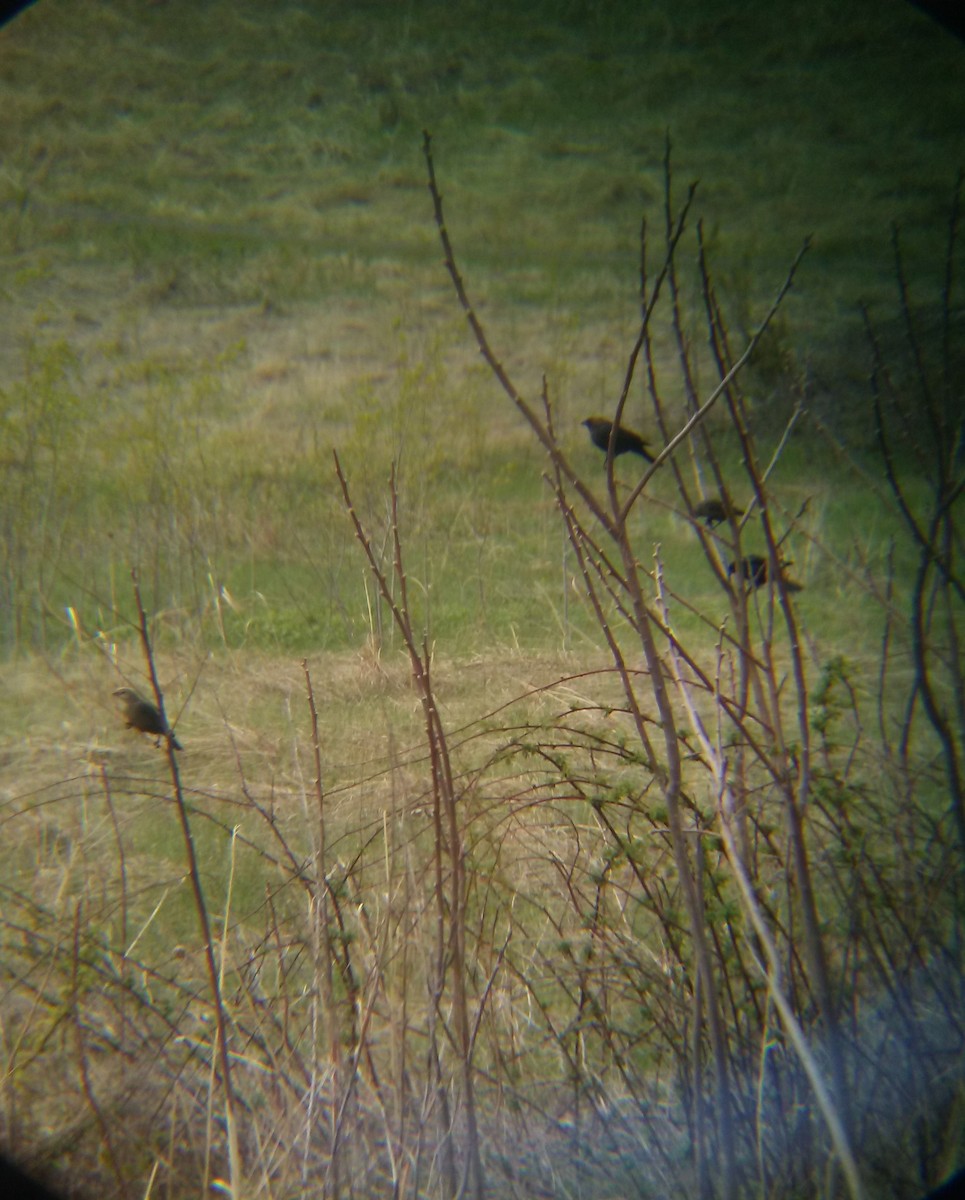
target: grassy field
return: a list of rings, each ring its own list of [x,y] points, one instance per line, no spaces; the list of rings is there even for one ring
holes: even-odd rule
[[[654,361],[672,430],[686,415],[678,346],[686,344],[701,399],[715,384],[697,266],[697,220],[735,350],[760,323],[806,236],[814,239],[785,302],[742,380],[761,467],[780,450],[768,487],[770,516],[796,580],[794,638],[763,600],[743,635],[665,464],[630,515],[628,534],[652,598],[656,562],[671,593],[667,622],[710,674],[752,660],[772,689],[727,736],[759,748],[751,767],[734,750],[725,771],[745,782],[759,892],[783,936],[797,1012],[822,1012],[813,962],[800,960],[799,878],[773,795],[801,770],[800,738],[814,730],[816,767],[809,833],[835,986],[886,1003],[901,954],[919,966],[953,937],[959,881],[938,744],[904,713],[917,668],[906,616],[919,556],[891,499],[874,440],[869,351],[858,306],[868,305],[899,393],[916,375],[902,332],[890,230],[897,224],[929,373],[940,359],[956,405],[962,372],[961,306],[952,309],[953,344],[941,344],[943,269],[956,171],[965,160],[963,47],[907,4],[670,2],[255,4],[42,0],[0,31],[0,825],[5,829],[2,1143],[58,1179],[97,1180],[105,1195],[148,1195],[152,1169],[174,1197],[231,1174],[231,1133],[204,1111],[215,1018],[167,758],[121,726],[110,692],[125,683],[148,690],[130,572],[137,570],[168,713],[184,746],[182,784],[222,962],[222,986],[251,1141],[242,1147],[250,1195],[296,1195],[322,1176],[322,1195],[447,1195],[446,1136],[422,1159],[448,1109],[464,1114],[474,1065],[494,1196],[699,1194],[701,1157],[700,1066],[687,1058],[691,1011],[704,1020],[667,810],[632,713],[662,727],[620,590],[595,614],[550,486],[551,462],[480,358],[444,267],[421,150],[427,128],[458,262],[495,351],[525,398],[537,407],[544,378],[562,451],[596,496],[605,496],[606,469],[579,422],[615,408],[639,325],[641,219],[655,272],[663,249],[667,135],[676,206],[699,179],[695,209],[677,256],[681,335],[663,308],[653,327]],[[764,1105],[770,1084],[752,1078],[773,1026],[718,836],[711,754],[681,735],[694,856],[718,966],[730,988],[735,1086]],[[450,739],[440,752],[403,639],[360,551],[334,472],[336,451],[395,603],[388,478],[395,467],[413,633],[431,650],[433,692]],[[757,1113],[759,1182],[775,1195],[844,1195],[843,1176],[796,1157],[810,1092],[788,1083],[772,1127]],[[921,1118],[929,1173],[962,1159],[954,1081]],[[751,498],[744,449],[721,404],[706,424],[737,501]],[[905,422],[896,467],[911,502],[926,506],[934,481],[914,422]],[[431,821],[449,751],[460,803],[458,836]],[[885,1149],[896,1119],[857,1067],[853,1084]],[[954,595],[935,625],[936,662],[952,663],[961,616]],[[655,418],[638,371],[625,418],[660,447]],[[475,1000],[475,1058],[458,1040],[459,976]],[[473,958],[460,975],[458,936],[436,961],[430,948],[461,918]],[[305,669],[316,691],[322,778],[317,781]],[[854,1009],[854,1041],[867,1061],[884,1055],[869,1033]],[[621,678],[601,628],[607,621],[632,664]],[[639,461],[615,464],[622,495],[639,479]],[[916,1195],[907,1151],[892,1196]],[[677,458],[692,488],[701,453],[682,446]],[[754,517],[741,547],[764,553],[763,529]],[[868,1144],[862,1163],[873,1182],[885,1153]],[[795,691],[795,636],[807,678]],[[342,1150],[334,1112],[354,1136]]]
[[[815,242],[754,391],[763,423],[771,412],[775,442],[795,385],[821,414],[850,412],[849,434],[867,428],[867,353],[858,340],[857,301],[893,311],[889,225],[902,223],[915,286],[935,290],[964,112],[954,81],[959,46],[898,4],[866,31],[863,12],[792,5],[786,15],[692,5],[677,19],[659,5],[549,10],[436,5],[239,9],[106,5],[93,23],[70,4],[32,9],[4,31],[3,247],[6,257],[2,337],[8,458],[7,647],[58,644],[68,603],[90,627],[109,627],[118,573],[139,562],[154,608],[178,611],[195,629],[223,584],[245,614],[230,630],[231,643],[294,651],[355,645],[366,632],[358,569],[330,470],[333,446],[368,503],[377,507],[390,460],[399,459],[417,563],[439,598],[437,630],[474,653],[495,639],[559,645],[559,543],[536,452],[477,360],[441,269],[420,154],[421,128],[434,131],[452,236],[499,351],[530,396],[546,373],[566,446],[579,454],[582,415],[614,405],[634,331],[640,215],[661,229],[664,134],[672,133],[678,187],[696,177],[716,279],[738,334],[754,325],[806,234]],[[822,472],[788,480],[789,490],[832,493],[840,484],[822,451]],[[519,562],[532,574],[517,588]]]

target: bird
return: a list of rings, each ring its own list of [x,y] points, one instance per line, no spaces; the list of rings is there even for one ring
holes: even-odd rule
[[[750,555],[741,559],[739,564],[733,562],[728,564],[728,576],[733,577],[738,574],[755,589],[764,585],[768,578],[768,563],[766,559],[758,555]],[[790,563],[781,563],[781,577],[788,592],[797,592],[803,590],[803,586],[783,575],[783,569]]]
[[[708,527],[712,528],[726,521],[730,516],[739,517],[744,515],[745,510],[735,505],[725,498],[710,497],[701,501],[693,507],[693,515],[699,519],[704,520]]]
[[[127,727],[156,737],[155,744],[159,746],[161,737],[168,736],[174,749],[179,750],[183,748],[155,705],[131,688],[124,687],[114,690],[113,695],[120,700]]]
[[[615,432],[613,454],[614,458],[626,453],[635,453],[651,463],[655,461],[654,456],[648,451],[646,442],[638,433],[618,425]],[[609,419],[593,415],[581,423],[588,429],[592,443],[606,454],[608,450],[612,423]]]

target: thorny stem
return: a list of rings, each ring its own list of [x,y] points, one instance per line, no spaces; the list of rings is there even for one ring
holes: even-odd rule
[[[189,877],[201,931],[203,949],[216,1022],[217,1058],[224,1093],[230,1174],[229,1187],[236,1200],[241,1198],[242,1174],[237,1122],[237,1106],[233,1085],[227,1038],[227,1022],[214,952],[209,916],[200,876],[194,843],[180,779],[177,757],[172,738],[168,737],[165,742],[176,807],[184,841]],[[162,725],[167,727],[162,694],[158,680],[146,613],[142,600],[136,569],[132,569],[131,575],[138,614],[140,639]]]
[[[613,523],[606,511],[569,463],[551,434],[534,410],[518,391],[490,345],[484,330],[476,314],[456,263],[443,212],[442,197],[437,187],[429,132],[424,132],[424,152],[436,222],[444,253],[444,260],[461,306],[466,316],[481,354],[506,394],[527,421],[539,440],[568,482],[578,493],[609,534],[613,532]]]
[[[703,418],[724,389],[723,383],[677,438],[661,453],[627,503],[622,507],[617,503],[612,478],[612,460],[609,469],[610,513],[605,512],[567,463],[550,432],[520,395],[492,350],[485,333],[471,305],[453,253],[445,223],[432,160],[429,133],[424,134],[424,148],[435,215],[448,270],[481,352],[508,396],[525,417],[550,454],[559,475],[571,483],[617,547],[632,613],[632,624],[641,645],[656,704],[666,760],[663,765],[651,756],[651,768],[658,778],[667,810],[673,851],[690,924],[698,975],[702,980],[716,1075],[717,1113],[724,1161],[723,1182],[725,1200],[731,1200],[737,1193],[727,1047],[719,1007],[719,998],[706,937],[705,917],[688,851],[680,806],[682,777],[677,725],[667,686],[665,670],[655,639],[651,613],[641,592],[637,560],[630,542],[627,520],[633,502],[655,470]],[[648,321],[684,225],[680,222],[671,236],[665,260],[651,296],[628,367],[617,419],[625,402],[639,353],[647,338]],[[643,731],[643,720],[631,685],[623,679],[638,734]],[[612,435],[607,457],[612,459]],[[692,188],[684,212],[693,199]],[[617,665],[620,671],[622,658],[618,656]]]
[[[343,1083],[344,1093],[338,1117],[343,1115],[357,1075],[353,1071],[346,1082],[341,1081],[342,1051],[338,1031],[332,971],[334,956],[331,942],[326,874],[326,832],[325,801],[317,711],[312,681],[307,658],[302,663],[311,723],[315,797],[318,809],[318,840],[315,858],[315,889],[311,896],[316,984],[316,993],[313,1020],[320,1002],[328,1028],[328,1052],[337,1083]],[[343,1122],[332,1112],[331,1150],[326,1172],[326,1191],[337,1197],[341,1192],[340,1145]],[[310,1091],[310,1101],[314,1101],[317,1090],[314,1075],[317,1070],[316,1057],[312,1055],[313,1085]]]
[[[397,601],[354,506],[346,478],[336,452],[335,467],[345,506],[378,588],[389,609],[405,645],[423,711],[433,779],[436,889],[439,918],[439,943],[437,949],[436,1010],[441,1014],[443,981],[451,961],[452,997],[466,1112],[467,1151],[464,1181],[456,1187],[448,1145],[450,1133],[448,1118],[444,1132],[443,1160],[449,1162],[447,1186],[454,1196],[468,1189],[475,1200],[482,1200],[484,1185],[472,1069],[472,1039],[466,988],[465,925],[465,872],[454,784],[446,732],[437,706],[431,678],[431,657],[428,645],[418,646],[407,601],[407,583],[403,562],[398,516],[398,493],[394,467],[390,481],[393,570],[401,596]],[[443,846],[448,849],[450,865],[450,888],[448,905],[443,894],[442,861]],[[442,1094],[441,1067],[438,1063]]]

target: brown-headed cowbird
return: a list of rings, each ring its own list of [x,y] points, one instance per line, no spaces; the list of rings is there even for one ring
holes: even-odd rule
[[[614,442],[614,457],[627,453],[635,453],[651,463],[655,461],[654,456],[648,451],[646,441],[638,434],[621,426],[617,426]],[[585,419],[582,423],[588,429],[592,443],[606,454],[608,450],[612,422],[605,418],[596,416]]]
[[[738,574],[753,588],[759,588],[767,582],[768,576],[768,560],[758,555],[750,555],[740,560],[740,566],[736,563],[728,563],[728,574],[731,578]],[[788,592],[797,592],[803,590],[802,586],[783,575],[783,568],[790,564],[782,562],[782,580]]]
[[[726,521],[730,516],[739,517],[746,511],[723,498],[712,497],[701,501],[693,507],[694,516],[705,521],[708,527],[712,528]]]
[[[113,695],[121,701],[122,714],[128,727],[156,737],[156,745],[160,745],[160,738],[167,735],[172,745],[177,751],[183,749],[174,734],[162,719],[160,712],[155,705],[138,694],[134,689],[125,687],[114,690]]]

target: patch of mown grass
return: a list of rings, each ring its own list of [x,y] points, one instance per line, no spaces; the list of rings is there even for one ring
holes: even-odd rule
[[[757,433],[776,440],[815,357],[827,393],[847,374],[849,402],[864,382],[851,329],[855,302],[891,289],[886,227],[904,216],[913,265],[944,238],[948,163],[960,145],[960,96],[939,68],[913,80],[909,61],[950,62],[958,49],[910,11],[888,10],[871,45],[860,6],[803,14],[693,6],[685,21],[670,7],[552,8],[479,5],[341,8],[210,6],[188,16],[113,2],[91,23],[65,5],[33,9],[4,31],[10,68],[0,235],[14,269],[2,353],[11,417],[24,435],[69,383],[73,418],[11,520],[21,551],[6,579],[18,616],[7,643],[74,636],[61,614],[69,604],[88,628],[115,629],[127,571],[137,564],[156,609],[177,614],[178,637],[194,625],[207,643],[298,651],[358,644],[380,625],[332,479],[330,451],[337,446],[366,515],[385,531],[384,485],[398,459],[409,571],[424,600],[423,626],[474,654],[488,642],[557,645],[593,630],[564,576],[560,531],[540,475],[544,460],[475,360],[440,266],[418,149],[422,127],[434,130],[451,229],[472,290],[503,359],[534,399],[545,372],[566,448],[595,471],[578,421],[614,403],[635,329],[639,218],[645,213],[652,245],[660,239],[665,130],[672,131],[678,184],[700,175],[705,243],[734,338],[752,328],[804,232],[817,235],[798,288],[746,376]],[[787,447],[774,490],[790,514],[813,495],[809,529],[857,573],[882,569],[892,526],[873,496],[838,478],[806,432]],[[716,613],[716,587],[688,526],[659,507],[677,502],[659,476],[640,510],[640,558],[659,553],[679,591]],[[800,601],[830,633],[854,582],[797,535],[789,545],[808,588]],[[683,321],[699,337],[701,302],[697,276],[682,268]],[[659,366],[675,375],[667,334],[657,332]],[[58,345],[73,356],[68,378],[57,365]]]
[[[429,124],[448,148],[452,208],[476,251],[497,256],[512,225],[518,250],[531,244],[538,260],[572,265],[610,253],[621,217],[635,225],[638,179],[659,166],[664,129],[676,131],[685,176],[696,162],[736,257],[771,265],[776,272],[802,233],[833,218],[852,249],[897,213],[869,220],[869,208],[888,205],[910,177],[944,195],[948,185],[929,160],[930,143],[955,135],[955,115],[940,68],[927,72],[928,90],[904,94],[908,55],[954,55],[936,30],[899,9],[869,46],[858,10],[778,29],[765,9],[741,20],[721,22],[713,6],[689,10],[686,22],[658,8],[643,14],[621,5],[607,22],[582,13],[459,6],[457,16],[427,5],[406,13],[382,6],[357,14],[281,6],[268,24],[255,8],[212,9],[183,20],[104,5],[103,20],[80,27],[68,9],[25,14],[10,30],[15,133],[28,127],[33,146],[12,143],[7,159],[18,162],[28,195],[39,205],[94,205],[104,212],[219,225],[252,225],[277,237],[298,233],[311,245],[348,236],[364,253],[380,239],[394,250],[418,246],[416,204],[406,204],[401,221],[385,208],[387,178],[402,172],[419,184],[418,135]],[[888,184],[855,188],[859,170]],[[881,120],[881,102],[891,103],[901,120]],[[47,73],[37,73],[33,56],[42,44]],[[70,88],[70,105],[43,88]],[[896,129],[901,130],[903,154],[894,155]],[[569,295],[583,286],[579,267]]]

